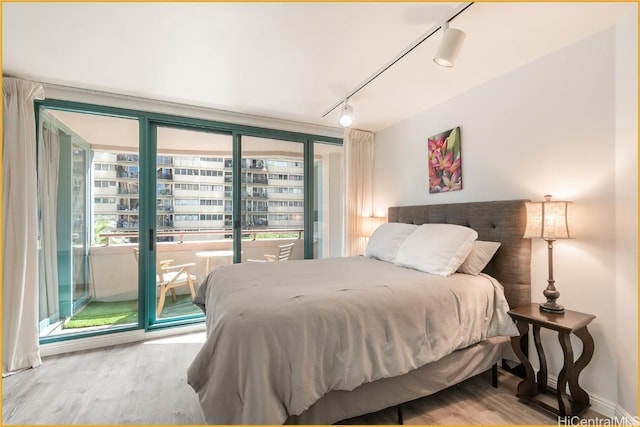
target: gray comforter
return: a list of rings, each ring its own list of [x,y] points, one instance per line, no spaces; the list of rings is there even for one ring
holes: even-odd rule
[[[217,268],[198,289],[196,299],[206,310],[207,340],[188,369],[188,382],[198,394],[205,420],[213,424],[282,424],[289,415],[299,415],[329,390],[351,390],[361,384],[402,374],[492,336],[518,334],[507,313],[508,307],[501,285],[490,276],[457,274],[447,277],[431,275],[363,257],[350,257],[273,263],[247,263]]]

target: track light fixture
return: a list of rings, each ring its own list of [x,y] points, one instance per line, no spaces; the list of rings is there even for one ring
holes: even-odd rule
[[[436,34],[441,27],[443,31],[443,38],[436,55],[433,60],[436,64],[447,67],[452,67],[466,35],[463,31],[456,29],[449,28],[449,23],[470,7],[474,2],[463,3],[451,11],[445,19],[443,24],[439,26],[435,25],[427,32],[394,57],[388,62],[354,89],[344,96],[345,101],[338,101],[321,116],[325,117],[342,105],[340,116],[340,124],[345,127],[351,126],[353,119],[353,108],[348,105],[348,99],[357,93],[428,39],[435,34]]]
[[[466,35],[463,31],[449,27],[449,25],[446,21],[441,27],[443,30],[443,38],[436,54],[433,60],[436,64],[446,67],[453,67],[456,58],[464,40]]]
[[[352,124],[353,120],[353,108],[349,105],[348,104],[348,99],[346,99],[340,113],[340,121],[339,119],[340,124],[344,127],[348,127]]]

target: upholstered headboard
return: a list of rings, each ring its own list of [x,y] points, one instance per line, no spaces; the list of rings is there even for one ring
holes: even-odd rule
[[[483,271],[499,280],[504,287],[506,297],[511,308],[531,303],[531,240],[523,238],[526,223],[525,200],[510,200],[508,201],[496,201],[414,206],[392,207],[388,208],[388,221],[415,224],[419,225],[427,223],[446,223],[467,226],[477,231],[479,240],[502,242],[500,247],[491,261]]]

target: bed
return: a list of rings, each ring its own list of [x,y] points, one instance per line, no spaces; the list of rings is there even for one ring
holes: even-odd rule
[[[509,344],[509,336],[517,334],[507,313],[509,307],[528,303],[530,299],[530,240],[522,238],[525,225],[524,202],[519,200],[388,208],[388,223],[413,224],[454,224],[474,230],[475,240],[500,242],[500,247],[480,274],[430,274],[371,257],[356,257],[233,265],[216,269],[199,288],[195,301],[206,311],[207,339],[188,370],[188,382],[198,394],[205,419],[210,424],[327,424],[378,410],[434,393],[491,368],[502,357]]]

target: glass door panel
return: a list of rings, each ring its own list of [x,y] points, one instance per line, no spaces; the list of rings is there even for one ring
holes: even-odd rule
[[[305,204],[304,191],[304,143],[254,137],[243,136],[241,144],[241,209],[240,225],[242,229],[242,261],[257,260],[264,261],[305,258],[303,240]],[[293,249],[290,255],[286,253],[289,244],[293,244]]]
[[[54,338],[58,335],[125,327],[137,327],[138,269],[133,250],[138,243],[138,157],[137,152],[139,133],[137,120],[40,108],[40,128],[38,144],[39,208],[39,222],[40,336]]]
[[[89,147],[80,141],[74,141],[71,148],[72,152],[72,174],[73,178],[71,199],[72,205],[72,232],[71,236],[73,273],[72,278],[72,299],[74,313],[87,302],[89,297],[89,270],[88,266],[89,244],[88,238],[89,216],[89,207],[87,200],[89,194],[90,174],[90,154]]]
[[[233,261],[232,200],[232,165],[233,147],[231,135],[158,126],[157,132],[156,183],[156,267],[157,273],[156,300],[156,319],[163,319],[202,314],[201,310],[191,303],[191,294],[211,270]]]

